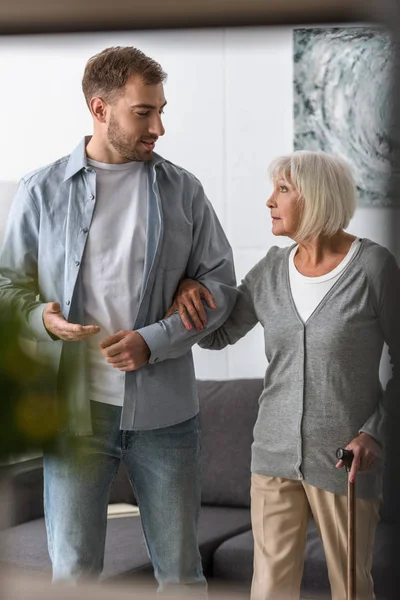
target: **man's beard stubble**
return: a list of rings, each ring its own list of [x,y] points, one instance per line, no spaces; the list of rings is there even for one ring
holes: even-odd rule
[[[127,140],[118,123],[113,114],[111,114],[107,135],[109,142],[120,155],[121,156],[128,161],[137,161],[141,162],[151,160],[151,155],[146,155],[144,150],[142,153],[137,150],[134,145]]]

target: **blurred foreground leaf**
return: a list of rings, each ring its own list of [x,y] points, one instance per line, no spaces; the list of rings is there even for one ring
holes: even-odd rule
[[[64,427],[65,416],[60,411],[60,402],[56,403],[55,384],[55,375],[48,366],[36,361],[34,357],[24,351],[20,336],[20,328],[18,320],[12,312],[5,310],[3,305],[0,315],[0,461],[6,460],[8,457],[40,451],[55,440],[57,432]]]

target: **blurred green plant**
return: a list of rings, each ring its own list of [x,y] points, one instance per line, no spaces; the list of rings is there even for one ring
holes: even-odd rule
[[[17,316],[2,305],[0,316],[0,461],[6,461],[10,457],[16,457],[42,451],[47,446],[56,440],[57,431],[62,430],[66,415],[60,410],[61,402],[56,402],[55,391],[55,376],[48,365],[42,364],[24,350],[20,334],[20,326]]]

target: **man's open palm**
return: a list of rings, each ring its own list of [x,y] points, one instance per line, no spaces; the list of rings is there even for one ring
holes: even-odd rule
[[[46,328],[49,332],[58,338],[65,341],[81,341],[94,335],[100,331],[100,327],[92,325],[84,326],[77,324],[69,323],[62,314],[60,304],[57,302],[49,302],[46,306],[43,312],[43,321]]]

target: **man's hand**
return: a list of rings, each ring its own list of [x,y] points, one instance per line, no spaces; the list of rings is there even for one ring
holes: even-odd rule
[[[349,476],[351,482],[354,482],[358,471],[365,471],[370,469],[382,460],[382,450],[380,446],[372,436],[363,432],[357,436],[344,448],[353,452],[354,456]],[[339,460],[336,465],[336,468],[341,468],[345,465],[342,460]]]
[[[122,330],[113,335],[106,337],[100,344],[100,348],[108,363],[114,367],[121,371],[132,371],[140,369],[143,365],[147,364],[150,356],[150,350],[143,338],[138,332],[130,330]]]
[[[92,325],[84,326],[77,324],[69,323],[62,314],[60,304],[57,302],[50,302],[45,307],[43,314],[43,322],[48,332],[49,332],[58,338],[65,341],[81,341],[96,334],[100,331],[100,327]]]
[[[192,330],[191,320],[198,331],[202,331],[207,321],[206,315],[203,304],[202,299],[204,299],[210,308],[215,309],[216,305],[214,298],[207,288],[195,280],[191,279],[185,279],[181,281],[174,298],[174,302],[164,317],[165,319],[178,310],[182,322],[187,330]]]

